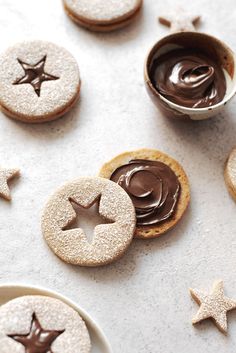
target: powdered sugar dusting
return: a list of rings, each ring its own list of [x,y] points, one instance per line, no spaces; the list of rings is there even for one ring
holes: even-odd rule
[[[97,0],[64,0],[66,7],[74,13],[74,14],[92,21],[114,21],[119,19],[123,17],[127,17],[137,10],[141,3],[141,0]]]
[[[86,178],[82,178],[67,184],[60,189],[51,197],[46,206],[42,220],[42,230],[48,244],[51,248],[60,258],[69,263],[85,266],[97,266],[109,263],[120,257],[125,251],[131,243],[135,229],[136,219],[134,207],[131,200],[126,192],[118,185],[106,179],[95,177],[90,177]],[[98,225],[94,230],[94,237],[91,245],[88,241],[86,235],[81,228],[64,231],[62,230],[75,219],[76,214],[69,200],[72,199],[77,203],[87,209],[100,195],[99,214],[115,223]]]
[[[20,43],[8,49],[5,53],[0,56],[0,103],[5,110],[11,115],[18,119],[31,122],[35,122],[45,120],[51,120],[65,111],[72,103],[76,98],[79,93],[80,83],[80,76],[77,63],[73,56],[65,49],[52,43],[41,41],[33,41]],[[24,75],[24,71],[18,60],[34,65],[41,60],[46,55],[45,72],[60,78],[53,81],[47,81],[43,82],[40,94],[39,98],[30,84],[26,84],[14,85],[15,82]]]

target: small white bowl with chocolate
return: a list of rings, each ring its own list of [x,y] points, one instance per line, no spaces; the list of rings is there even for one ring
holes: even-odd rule
[[[182,21],[175,22],[171,30],[176,32],[164,37],[155,44],[149,53],[145,65],[145,81],[147,88],[149,94],[155,104],[166,116],[176,118],[185,118],[193,120],[203,120],[209,118],[218,114],[233,97],[236,93],[236,57],[234,53],[225,43],[210,35],[203,33],[195,32],[193,23],[200,19],[197,17],[190,18],[192,27],[188,24],[184,26]],[[166,21],[161,18],[159,22],[169,25],[173,25],[173,23]]]

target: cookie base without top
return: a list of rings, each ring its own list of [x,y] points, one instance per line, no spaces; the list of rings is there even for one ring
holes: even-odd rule
[[[182,218],[188,207],[190,200],[190,187],[187,175],[182,167],[178,162],[168,155],[158,150],[148,149],[145,148],[134,151],[129,152],[125,152],[115,157],[111,160],[103,165],[98,176],[109,179],[114,171],[121,166],[129,162],[130,160],[141,159],[161,162],[169,166],[176,175],[177,176],[181,186],[181,190],[178,202],[174,213],[171,218],[164,221],[151,226],[136,226],[135,236],[136,238],[147,239],[156,238],[164,234],[168,231],[172,229]]]

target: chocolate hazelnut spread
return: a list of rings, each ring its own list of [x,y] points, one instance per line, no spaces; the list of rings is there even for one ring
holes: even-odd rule
[[[39,62],[34,65],[29,64],[22,61],[22,60],[18,59],[19,64],[21,65],[24,71],[24,76],[19,79],[15,82],[14,83],[15,85],[24,84],[30,84],[34,88],[35,92],[39,97],[40,95],[41,87],[43,82],[46,81],[58,80],[60,78],[47,73],[46,73],[44,68],[45,66],[47,56],[44,56]]]
[[[222,101],[226,92],[226,79],[222,68],[218,62],[203,52],[192,49],[179,49],[177,50],[173,50],[153,60],[150,67],[150,74],[151,82],[160,94],[172,102],[182,106],[193,108],[199,108],[210,107]]]
[[[57,339],[57,337],[61,335],[64,331],[48,330],[44,330],[41,325],[35,313],[34,313],[32,317],[31,327],[29,333],[25,335],[24,334],[14,335],[10,335],[8,336],[17,342],[21,343],[25,348],[25,352],[28,353],[53,353],[51,347],[52,343]]]
[[[157,224],[170,218],[175,211],[181,189],[178,178],[169,166],[161,162],[157,161],[145,160],[138,159],[136,160],[131,160],[129,163],[118,168],[114,171],[110,178],[113,181],[119,184],[128,194],[132,200],[135,207],[138,226],[149,226]]]

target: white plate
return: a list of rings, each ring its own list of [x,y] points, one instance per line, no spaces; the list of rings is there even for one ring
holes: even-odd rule
[[[48,296],[59,299],[67,304],[77,311],[85,321],[90,334],[92,345],[92,349],[91,353],[112,353],[112,349],[105,336],[99,327],[95,323],[88,314],[75,303],[67,298],[53,291],[49,290],[39,287],[18,285],[16,284],[8,284],[4,285],[0,285],[0,306],[8,301],[16,298],[20,296],[29,295],[43,295]]]

